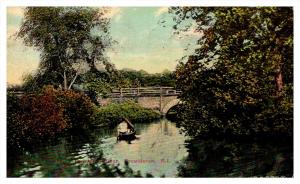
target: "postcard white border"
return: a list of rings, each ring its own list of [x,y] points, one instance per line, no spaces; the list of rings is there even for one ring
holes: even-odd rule
[[[299,27],[300,23],[300,1],[296,0],[293,1],[289,0],[219,0],[181,0],[183,1],[175,0],[53,0],[49,1],[43,0],[0,0],[0,41],[0,57],[1,61],[0,72],[0,102],[1,106],[0,111],[0,144],[1,148],[0,157],[0,183],[58,183],[56,184],[75,183],[116,183],[129,184],[135,182],[146,183],[161,183],[163,182],[175,184],[180,183],[222,183],[226,184],[239,183],[268,183],[272,184],[299,183],[299,176],[300,172],[299,157],[300,154],[299,149],[300,144],[299,125],[300,116],[299,105],[299,97],[296,96],[300,94],[299,87],[300,65],[299,61],[300,50],[299,46],[300,42],[300,31]],[[24,179],[20,178],[6,178],[6,73],[7,45],[6,30],[7,26],[6,21],[6,8],[13,6],[93,6],[124,7],[136,7],[153,6],[157,7],[166,6],[256,6],[294,6],[294,100],[294,178],[172,178],[158,179],[160,178],[150,179],[145,178],[139,179],[134,179],[124,178],[120,179],[112,178],[64,178],[36,179],[28,178]]]

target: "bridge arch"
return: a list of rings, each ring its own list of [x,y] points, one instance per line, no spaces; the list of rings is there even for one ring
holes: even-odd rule
[[[163,115],[167,115],[165,114],[173,107],[180,103],[180,101],[177,97],[176,99],[174,99],[170,101],[165,105],[164,106],[161,110],[161,112]]]
[[[181,102],[178,98],[178,97],[181,93],[181,91],[176,89],[173,87],[141,87],[139,88],[127,88],[113,89],[111,93],[109,95],[108,93],[108,98],[103,98],[103,100],[100,96],[97,100],[98,100],[100,105],[103,106],[115,101],[123,101],[128,99],[133,100],[143,107],[155,110],[158,110],[161,114],[162,115],[166,115],[167,112],[173,107],[179,103]]]

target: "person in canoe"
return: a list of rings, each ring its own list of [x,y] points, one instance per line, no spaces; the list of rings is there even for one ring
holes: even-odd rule
[[[127,140],[130,139],[134,139],[135,137],[135,131],[134,126],[128,119],[124,118],[122,118],[122,120],[119,124],[117,128],[118,135],[117,138],[118,140],[123,139]]]

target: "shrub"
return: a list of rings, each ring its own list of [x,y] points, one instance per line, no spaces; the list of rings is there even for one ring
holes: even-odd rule
[[[95,108],[95,106],[90,99],[90,98],[85,95],[85,94],[72,91],[73,90],[63,91],[59,90],[58,92],[57,90],[57,99],[59,104],[61,104],[64,110],[64,114],[68,120],[68,123],[71,129],[75,129],[87,127],[89,123],[93,120],[93,116]]]
[[[53,138],[57,135],[67,130],[74,129],[84,128],[87,124],[91,122],[93,116],[94,106],[88,97],[81,93],[77,93],[73,91],[63,91],[54,89],[52,86],[46,86],[40,94],[26,94],[19,99],[9,92],[7,101],[8,106],[7,110],[8,134],[8,143],[9,147],[16,147],[25,146],[31,143],[43,141],[44,140]]]
[[[20,147],[19,143],[20,141],[20,136],[19,132],[21,132],[21,130],[19,130],[20,125],[20,121],[19,120],[18,115],[21,111],[20,110],[20,104],[18,99],[17,96],[12,93],[8,92],[7,97],[7,141],[8,149],[10,149],[13,144],[16,147]]]
[[[50,90],[46,90],[41,94],[37,95],[33,94],[24,95],[19,99],[15,96],[11,94],[8,95],[7,121],[8,125],[8,148],[16,148],[25,146],[30,143],[41,141],[53,137],[57,134],[61,132],[68,127],[67,121],[63,113],[63,109],[60,104],[56,102],[54,91]]]
[[[122,117],[124,117],[128,118],[131,122],[136,123],[149,122],[158,119],[160,116],[160,114],[152,110],[144,108],[133,102],[129,101],[127,102],[117,103],[113,103],[108,105],[104,107],[99,108],[96,113],[95,116],[94,124],[99,126],[109,126],[111,127],[115,126],[121,121]]]

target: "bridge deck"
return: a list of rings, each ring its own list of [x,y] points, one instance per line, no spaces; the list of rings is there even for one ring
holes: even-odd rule
[[[110,95],[109,96],[113,98],[128,97],[147,96],[177,96],[181,94],[181,91],[174,89],[176,88],[170,87],[143,87],[139,88],[126,88],[114,89]]]

